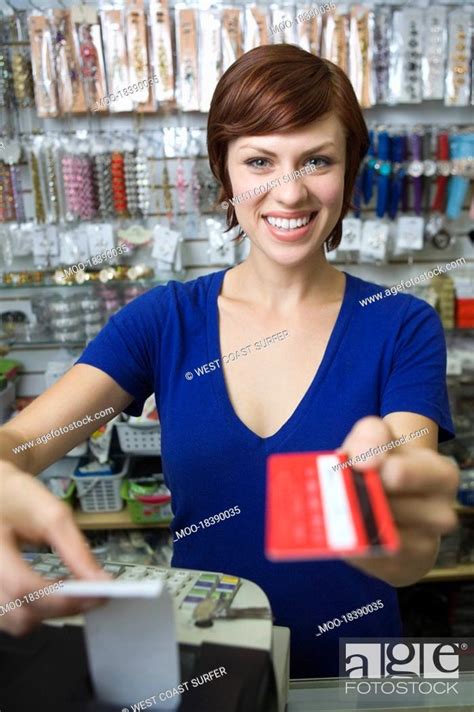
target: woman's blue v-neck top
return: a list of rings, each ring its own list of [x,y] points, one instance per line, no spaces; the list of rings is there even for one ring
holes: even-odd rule
[[[363,306],[364,299],[385,289],[347,274],[344,298],[322,362],[301,402],[286,423],[272,437],[260,438],[237,417],[230,402],[220,364],[219,322],[217,302],[226,269],[185,283],[173,282],[154,288],[121,309],[87,347],[77,363],[89,364],[107,373],[135,399],[126,412],[139,415],[145,399],[154,391],[161,420],[163,472],[172,494],[173,517],[172,533],[196,523],[198,531],[174,543],[173,566],[220,571],[253,580],[267,593],[277,624],[291,628],[291,677],[338,676],[338,637],[401,635],[396,589],[338,560],[283,563],[268,562],[264,554],[265,484],[267,458],[271,453],[329,450],[339,447],[356,421],[367,415],[383,416],[396,411],[409,411],[426,416],[439,424],[441,441],[453,436],[446,386],[446,351],[442,326],[436,313],[426,302],[409,295],[385,296]],[[242,513],[203,530],[197,522],[237,505]],[[380,600],[382,604],[351,622],[345,624],[341,616]],[[323,633],[319,627],[339,617],[343,624]],[[281,379],[293,376],[290,362]],[[246,358],[259,358],[256,345]],[[199,368],[214,361],[214,370]]]

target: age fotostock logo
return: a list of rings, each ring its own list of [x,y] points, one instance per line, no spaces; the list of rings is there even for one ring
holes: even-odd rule
[[[389,642],[346,641],[341,640],[340,656],[341,668],[340,674],[344,679],[345,693],[355,693],[363,695],[387,695],[400,694],[433,695],[458,694],[458,684],[460,668],[460,658],[470,646],[464,642],[450,640],[436,641],[419,641],[394,639]]]

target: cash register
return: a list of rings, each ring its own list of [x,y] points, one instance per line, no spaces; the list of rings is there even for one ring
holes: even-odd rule
[[[185,680],[202,669],[209,670],[209,660],[222,661],[224,654],[239,664],[241,692],[229,696],[225,691],[226,685],[222,683],[221,688],[226,698],[211,708],[201,709],[205,712],[284,712],[288,695],[289,677],[289,652],[290,630],[285,628],[274,626],[269,602],[263,591],[254,582],[227,574],[107,561],[102,566],[114,579],[125,581],[162,581],[170,593],[174,605],[176,636],[180,653],[181,679]],[[71,574],[59,557],[51,554],[24,554],[32,568],[45,579],[69,579]],[[47,620],[46,625],[60,627],[83,626],[82,616]],[[197,698],[193,701],[191,695],[184,695],[179,710],[200,710]],[[261,666],[261,678],[249,699],[250,677],[255,677],[257,665]],[[245,680],[247,667],[249,672],[249,680]],[[206,685],[215,690],[217,685]],[[235,699],[235,705],[230,704],[231,698]],[[213,650],[218,652],[213,659]]]

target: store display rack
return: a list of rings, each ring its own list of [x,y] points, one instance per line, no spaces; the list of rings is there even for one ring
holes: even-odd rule
[[[170,525],[164,524],[137,524],[131,521],[127,508],[117,512],[91,513],[86,513],[79,510],[74,510],[74,517],[76,522],[83,531],[114,529],[131,529],[154,528],[166,529]],[[446,582],[455,581],[474,580],[474,563],[470,564],[460,564],[454,567],[444,568],[435,568],[427,574],[421,579],[420,583]],[[466,515],[474,515],[474,507],[464,507],[460,505],[455,508],[459,514]]]

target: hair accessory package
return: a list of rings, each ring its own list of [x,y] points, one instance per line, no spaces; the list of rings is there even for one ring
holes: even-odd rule
[[[220,9],[212,7],[205,11],[202,11],[199,15],[199,97],[200,111],[204,113],[209,111],[210,103],[214,89],[222,73],[221,66],[221,24]]]
[[[255,47],[269,43],[268,16],[266,8],[255,5],[245,5],[245,22],[244,45],[244,51],[246,52]]]
[[[199,111],[198,73],[198,12],[196,8],[191,8],[178,3],[175,8],[176,16],[177,51],[177,97],[180,108],[184,111]]]
[[[154,91],[158,102],[168,102],[174,100],[174,78],[171,33],[171,22],[167,0],[150,0],[149,8],[150,20],[151,48],[151,63],[155,73],[159,77],[159,81],[155,85]]]
[[[35,99],[38,116],[42,118],[54,117],[59,114],[56,93],[56,75],[52,51],[52,35],[46,17],[39,15],[31,15],[28,22],[31,51],[32,68],[34,81]]]
[[[446,77],[445,105],[450,106],[468,106],[470,89],[469,74],[471,63],[471,45],[470,30],[471,14],[468,9],[458,9],[449,13],[448,23],[448,65]]]
[[[145,105],[149,100],[149,96],[152,86],[149,85],[149,64],[147,48],[147,26],[143,0],[129,0],[125,13],[126,36],[129,60],[129,76],[132,93],[132,100],[134,104],[138,104]]]
[[[122,10],[112,9],[106,9],[101,12],[101,23],[105,52],[107,76],[107,83],[110,94],[107,101],[110,112],[118,112],[131,111],[134,107],[132,97],[129,93],[130,81],[128,69],[128,59],[124,28],[124,16]]]
[[[55,59],[58,95],[61,114],[76,113],[83,113],[86,109],[86,104],[83,86],[80,75],[79,58],[74,40],[73,24],[70,11],[61,9],[50,10],[50,21],[53,33],[53,49]]]
[[[236,7],[224,7],[222,10],[221,20],[222,24],[222,71],[225,72],[231,64],[243,54],[243,9]]]
[[[71,20],[75,28],[76,51],[80,59],[81,72],[87,108],[91,110],[96,105],[98,111],[105,111],[107,107],[100,101],[107,93],[105,74],[105,65],[102,46],[101,29],[97,12],[92,6],[80,5],[71,8]]]

